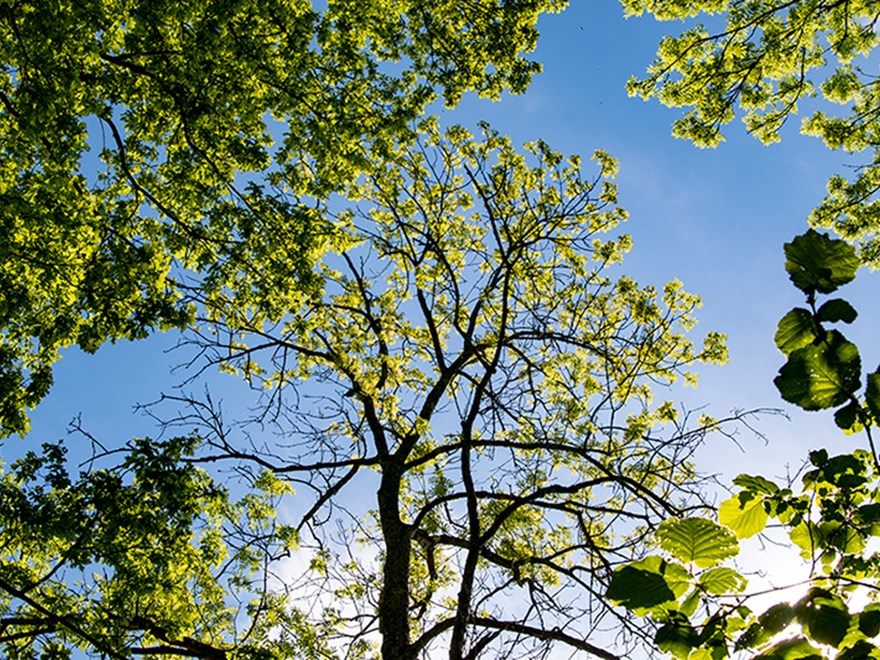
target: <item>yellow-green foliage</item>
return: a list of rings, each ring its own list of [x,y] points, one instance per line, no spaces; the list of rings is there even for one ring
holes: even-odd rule
[[[798,112],[800,103],[818,96],[844,109],[820,108],[802,120],[801,132],[821,138],[829,148],[868,154],[868,162],[851,178],[836,176],[829,181],[828,194],[809,217],[813,226],[833,228],[846,238],[860,244],[862,261],[876,268],[880,265],[880,227],[876,193],[880,179],[878,152],[878,110],[880,102],[873,58],[878,41],[876,3],[872,0],[797,0],[793,2],[758,0],[621,0],[631,16],[648,12],[662,20],[690,20],[680,35],[664,37],[645,78],[629,80],[629,93],[645,98],[655,97],[665,105],[689,109],[673,126],[673,133],[702,146],[715,146],[723,140],[722,129],[740,113],[748,131],[767,144],[780,139],[782,127]],[[705,13],[709,27],[693,22]]]

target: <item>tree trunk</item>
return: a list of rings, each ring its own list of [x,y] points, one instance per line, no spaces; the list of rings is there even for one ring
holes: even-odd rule
[[[399,498],[401,471],[398,465],[385,465],[378,494],[379,511],[386,552],[383,574],[383,586],[379,609],[380,630],[382,634],[382,659],[387,660],[415,660],[410,644],[409,605],[409,583],[411,543],[411,532],[408,526],[401,521],[399,507]]]

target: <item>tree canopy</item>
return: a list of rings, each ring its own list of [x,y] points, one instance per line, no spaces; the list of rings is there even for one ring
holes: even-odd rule
[[[661,292],[609,272],[629,248],[629,237],[611,233],[627,215],[616,206],[615,162],[597,152],[598,174],[585,178],[579,157],[566,158],[540,141],[527,145],[525,155],[487,127],[480,141],[458,127],[443,133],[428,120],[418,143],[401,147],[346,190],[354,205],[333,212],[338,238],[318,263],[322,288],[274,322],[258,307],[239,307],[236,291],[188,289],[197,312],[192,339],[211,361],[248,379],[263,396],[261,420],[278,430],[278,440],[260,439],[230,424],[210,400],[186,397],[182,414],[167,423],[186,425],[191,435],[165,443],[136,441],[121,468],[87,470],[75,481],[62,470],[58,447],[17,462],[10,473],[10,518],[27,524],[7,526],[6,565],[21,567],[6,578],[5,622],[0,638],[11,655],[73,647],[115,657],[169,653],[192,657],[284,657],[295,647],[309,657],[361,657],[414,658],[443,649],[452,659],[546,651],[557,644],[607,659],[616,656],[589,637],[596,620],[615,616],[600,587],[652,525],[694,503],[698,479],[688,459],[712,422],[688,428],[670,401],[653,401],[652,385],[687,377],[694,363],[725,360],[723,337],[710,332],[699,350],[686,335],[699,300],[673,281]],[[231,464],[244,479],[246,500],[237,506],[203,468]],[[275,522],[271,498],[293,494],[294,521]],[[78,585],[66,572],[104,565],[107,572]],[[299,576],[278,562],[284,553],[306,558]],[[128,544],[157,548],[158,555],[136,551]],[[350,521],[340,529],[327,525],[336,518]],[[223,607],[234,595],[243,604]],[[363,492],[377,493],[366,505]]]
[[[5,434],[27,429],[26,412],[46,394],[59,349],[73,343],[90,352],[107,340],[142,337],[155,328],[186,326],[192,314],[178,286],[179,271],[199,273],[201,288],[235,289],[242,305],[262,305],[267,316],[278,318],[312,282],[311,266],[330,240],[327,222],[309,204],[355,178],[377,153],[388,152],[397,141],[410,139],[411,123],[438,96],[452,106],[468,91],[496,99],[504,89],[521,93],[540,65],[523,57],[536,43],[535,23],[540,13],[562,9],[558,0],[493,1],[467,5],[456,2],[331,1],[318,10],[308,0],[130,2],[91,0],[84,2],[9,2],[0,7],[0,201],[0,334],[0,426]],[[250,276],[255,263],[276,271],[271,297],[255,289],[270,283]]]
[[[880,188],[880,153],[877,148],[879,95],[872,59],[878,42],[876,26],[880,11],[874,0],[799,0],[791,1],[741,0],[621,0],[627,12],[636,15],[647,12],[662,20],[692,19],[705,16],[705,24],[692,22],[682,34],[666,36],[658,47],[657,58],[644,77],[630,79],[629,93],[646,98],[655,97],[668,106],[690,108],[674,125],[672,133],[702,146],[715,146],[723,139],[722,130],[740,111],[747,130],[766,143],[777,141],[784,125],[804,106],[813,111],[800,125],[803,133],[821,138],[829,148],[852,153],[866,153],[867,162],[861,163],[851,178],[837,175],[829,180],[827,194],[809,218],[813,226],[831,228],[850,241],[859,244],[861,260],[875,268],[880,266],[880,230],[877,192]],[[821,97],[827,104],[816,104],[814,97]]]
[[[483,123],[480,137],[426,114],[441,102],[451,108],[468,92],[492,99],[524,91],[539,66],[525,57],[536,45],[538,16],[564,8],[562,0],[436,1],[334,0],[317,9],[307,0],[184,2],[36,2],[0,6],[0,151],[0,435],[26,434],[29,414],[52,385],[52,366],[67,345],[93,352],[104,343],[177,327],[199,373],[230,374],[251,386],[249,414],[233,418],[210,393],[164,395],[149,411],[160,423],[160,437],[105,441],[77,427],[87,458],[74,469],[61,442],[34,447],[0,469],[0,645],[10,658],[130,657],[271,660],[290,658],[548,657],[558,650],[611,660],[647,641],[677,657],[701,660],[754,652],[769,658],[874,657],[878,607],[853,603],[851,592],[877,582],[876,558],[866,551],[877,530],[877,454],[872,433],[880,417],[880,371],[864,374],[859,350],[836,325],[855,321],[856,309],[844,299],[819,300],[854,278],[860,263],[880,264],[873,162],[848,180],[837,176],[811,221],[836,228],[852,245],[812,230],[785,245],[787,271],[807,302],[782,317],[774,341],[787,360],[774,381],[783,399],[807,411],[832,409],[842,431],[867,435],[867,449],[840,455],[814,450],[800,488],[748,473],[734,480],[740,490],[713,515],[692,457],[705,435],[735,421],[688,414],[666,396],[670,383],[695,384],[697,365],[727,360],[724,334],[692,335],[700,300],[675,279],[660,288],[639,285],[621,266],[633,241],[620,228],[628,214],[617,205],[616,161],[600,150],[589,165],[536,139],[521,148]],[[646,79],[630,81],[630,92],[692,109],[674,131],[704,146],[715,145],[740,107],[749,130],[770,142],[811,94],[854,106],[848,118],[818,111],[803,126],[833,147],[857,153],[874,148],[875,78],[860,65],[874,47],[874,1],[623,0],[624,10],[673,20],[708,13],[715,30],[697,25],[664,40]],[[813,564],[806,596],[759,613],[750,609],[745,577],[733,563],[742,539],[762,532],[773,519]]]

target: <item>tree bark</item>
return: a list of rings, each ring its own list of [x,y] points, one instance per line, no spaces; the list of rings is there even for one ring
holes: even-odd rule
[[[383,467],[383,473],[378,494],[379,512],[386,553],[383,569],[383,585],[379,609],[380,630],[382,635],[381,651],[383,660],[415,660],[410,642],[409,601],[409,581],[411,546],[412,541],[410,528],[400,519],[399,498],[402,468],[395,463],[390,462]]]

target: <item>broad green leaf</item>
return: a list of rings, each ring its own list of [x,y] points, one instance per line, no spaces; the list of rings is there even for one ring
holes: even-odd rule
[[[858,507],[855,512],[855,517],[862,525],[873,525],[880,522],[880,503],[873,503]]]
[[[844,526],[840,521],[824,521],[818,524],[811,522],[802,522],[788,533],[794,543],[803,550],[802,556],[809,558],[827,548],[834,548],[845,554],[858,554],[865,548],[865,539],[858,531],[849,526]]]
[[[820,322],[837,322],[842,321],[845,323],[852,323],[858,316],[857,312],[850,303],[842,299],[832,299],[823,303],[817,311],[817,317]]]
[[[664,577],[668,564],[661,557],[649,557],[644,560],[617,569],[612,576],[606,595],[610,600],[631,610],[648,609],[658,605],[676,600],[677,596]]]
[[[861,364],[857,347],[845,339],[838,331],[830,331],[823,341],[792,351],[787,362],[773,381],[784,399],[806,410],[819,410],[843,404],[860,388]]]
[[[826,644],[837,648],[845,637],[851,621],[850,614],[845,610],[823,605],[817,607],[811,611],[806,627],[812,639],[822,644]]]
[[[665,623],[657,630],[654,641],[660,650],[683,660],[688,658],[692,649],[697,645],[698,633],[687,620],[676,620]]]
[[[877,636],[880,632],[880,604],[873,603],[866,606],[864,610],[858,615],[858,627],[861,632],[869,638]]]
[[[836,656],[836,660],[873,660],[880,656],[880,648],[877,647],[864,640],[860,640],[844,649]]]
[[[854,401],[850,401],[847,405],[835,411],[834,418],[836,424],[841,430],[848,431],[859,425],[859,415],[862,409],[860,405]]]
[[[759,616],[758,621],[752,624],[738,639],[735,646],[736,650],[758,647],[766,643],[785,629],[794,620],[795,614],[794,609],[789,603],[778,603],[767,610]]]
[[[729,632],[734,632],[741,629],[742,620],[737,616],[732,616],[726,612],[721,613],[717,613],[705,621],[698,640],[699,645],[704,646],[715,647],[716,642],[726,646]]]
[[[753,475],[741,474],[733,479],[733,484],[738,486],[749,492],[771,495],[775,494],[780,490],[778,485],[762,476],[758,475]]]
[[[851,616],[842,600],[823,590],[811,589],[807,596],[800,600],[794,607],[795,614],[799,622],[812,639],[822,644],[838,647],[845,636],[851,621]]]
[[[682,602],[678,609],[685,617],[690,617],[694,615],[701,602],[701,592],[695,588],[691,590],[691,591]]]
[[[827,463],[829,455],[827,449],[821,448],[823,449],[814,450],[809,453],[809,459],[812,464],[817,467],[821,467]]]
[[[832,522],[823,524],[823,532],[825,533],[830,545],[844,554],[853,555],[860,555],[864,550],[866,546],[866,540],[862,533],[848,525],[845,526],[837,522]],[[832,527],[826,531],[825,526]]]
[[[802,637],[796,637],[779,642],[763,653],[757,656],[754,656],[753,660],[825,660],[823,655],[819,649],[811,644],[808,640]]]
[[[795,308],[790,311],[779,321],[774,338],[775,344],[780,351],[787,356],[795,350],[808,345],[815,339],[817,332],[817,326],[810,311],[803,308]]]
[[[853,280],[860,263],[854,248],[843,240],[831,238],[826,234],[811,229],[784,246],[786,258],[785,266],[794,285],[805,292],[831,293],[840,286]]]
[[[728,567],[717,567],[705,572],[699,576],[699,583],[701,587],[711,594],[716,595],[739,593],[744,589],[747,583],[746,578],[733,569]]]
[[[684,563],[692,563],[702,568],[713,566],[723,560],[733,556],[739,551],[736,537],[727,529],[710,520],[702,518],[688,518],[668,520],[661,524],[657,532],[661,547]]]
[[[747,499],[745,492],[727,499],[719,506],[718,513],[719,522],[732,530],[738,539],[748,538],[762,531],[766,525],[768,517],[763,505],[763,498],[755,496]]]
[[[822,539],[818,528],[814,523],[805,521],[799,524],[788,533],[792,542],[804,551],[800,554],[804,557],[809,558],[822,546]]]
[[[880,426],[880,368],[872,373],[868,374],[866,391],[865,395],[866,399],[866,405],[876,423]]]
[[[791,622],[795,615],[794,608],[788,603],[779,603],[772,606],[759,616],[759,622],[764,630],[774,635],[785,629]]]

